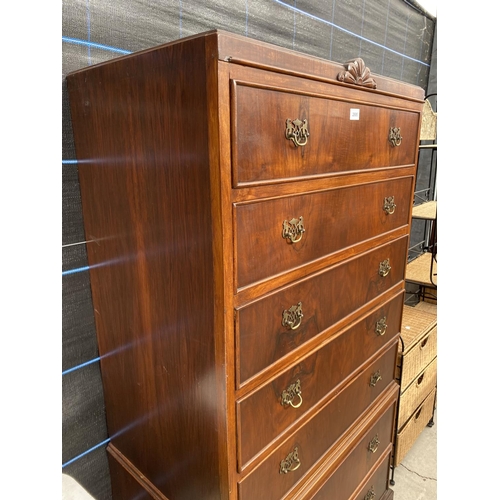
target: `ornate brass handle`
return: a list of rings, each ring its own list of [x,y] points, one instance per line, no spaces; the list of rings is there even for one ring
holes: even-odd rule
[[[372,486],[365,496],[364,499],[365,500],[373,500],[375,497],[376,496],[375,493],[373,486]]]
[[[298,456],[298,449],[296,446],[287,456],[287,457],[280,462],[280,467],[279,474],[286,474],[289,472],[296,470],[300,467],[300,460]]]
[[[395,211],[396,205],[394,201],[395,196],[391,196],[389,197],[385,197],[384,200],[383,210],[389,215],[393,214]]]
[[[287,220],[283,221],[282,228],[282,236],[284,239],[288,239],[291,244],[299,242],[302,238],[305,228],[303,222],[303,218],[301,215],[298,219],[294,218],[288,221]]]
[[[308,130],[307,121],[306,119],[302,120],[298,119],[292,120],[290,119],[286,119],[286,126],[285,135],[286,139],[291,140],[296,147],[303,146],[307,143],[308,138],[310,134]]]
[[[379,267],[379,275],[383,277],[386,277],[389,273],[391,269],[390,263],[389,259],[386,259],[382,262],[380,262]]]
[[[392,145],[392,146],[397,147],[401,145],[402,139],[403,138],[401,135],[400,128],[398,127],[391,127],[390,129],[389,136],[389,140]]]
[[[284,310],[282,314],[282,325],[292,330],[297,329],[300,325],[303,317],[302,306],[302,302],[300,302],[296,305],[292,306],[287,310]]]
[[[386,317],[384,317],[379,320],[379,321],[376,322],[375,331],[376,335],[381,336],[382,336],[386,333],[387,327],[386,321]]]
[[[280,400],[281,405],[285,407],[290,406],[294,408],[299,408],[303,402],[301,394],[301,388],[300,379],[296,379],[298,380],[294,383],[293,383],[286,389],[282,392]],[[299,400],[298,404],[294,404],[293,401],[297,395]]]
[[[377,450],[380,443],[380,441],[377,434],[370,442],[368,446],[368,450],[372,453],[375,453]]]
[[[377,371],[371,375],[370,380],[370,386],[373,387],[381,380],[382,380],[382,376],[381,375],[380,370]]]

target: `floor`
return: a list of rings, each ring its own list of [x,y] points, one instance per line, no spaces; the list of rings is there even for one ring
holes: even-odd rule
[[[434,416],[434,425],[431,427],[425,427],[407,454],[399,465],[395,470],[394,477],[395,484],[391,487],[394,492],[394,500],[437,500],[437,411],[436,409]]]
[[[68,475],[63,473],[62,476],[62,500],[94,500],[94,497],[91,496],[75,479]]]

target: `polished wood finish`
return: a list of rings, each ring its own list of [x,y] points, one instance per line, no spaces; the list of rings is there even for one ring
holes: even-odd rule
[[[108,431],[116,448],[142,471],[168,498],[192,500],[202,491],[207,498],[220,498],[219,457],[218,449],[220,409],[214,403],[225,383],[216,384],[216,336],[218,331],[213,306],[216,296],[213,240],[218,237],[211,213],[209,138],[207,123],[207,70],[204,55],[208,41],[202,36],[188,43],[147,52],[132,58],[123,58],[68,77],[84,215],[92,291],[106,405]],[[173,73],[179,81],[176,89],[166,85]],[[188,418],[180,418],[182,409],[192,408]]]
[[[268,488],[276,472],[276,463],[280,462],[294,446],[298,446],[302,467],[294,474],[275,482],[277,488],[282,489],[272,494],[271,498],[281,498],[288,488],[298,480],[329,448],[376,399],[390,384],[393,379],[394,361],[397,349],[397,345],[393,342],[390,348],[374,361],[348,385],[343,387],[333,387],[331,392],[325,400],[331,399],[326,405],[324,400],[311,412],[305,415],[306,424],[295,432],[289,431],[286,435],[287,439],[282,445],[275,448],[273,453],[251,475],[249,479],[245,479],[243,483],[248,491],[256,493],[258,487]],[[252,455],[247,450],[257,440],[260,429],[265,426],[265,418],[278,419],[284,410],[271,412],[265,407],[258,407],[252,416],[256,418],[253,422],[253,426],[247,426],[241,434],[242,455]],[[376,372],[381,378],[375,385],[371,384],[372,377]],[[257,427],[254,422],[263,422]],[[303,391],[303,397],[307,397],[307,392]]]
[[[235,205],[236,252],[238,257],[237,272],[237,286],[242,287],[288,271],[312,261],[406,225],[408,221],[408,207],[403,203],[397,206],[398,200],[405,200],[411,197],[412,177],[298,196],[289,196],[281,198]],[[293,243],[282,237],[283,221],[302,217],[305,230],[300,241]],[[394,197],[396,204],[395,212],[389,215],[384,210],[384,200],[388,197]]]
[[[246,82],[237,82],[233,88],[232,137],[233,178],[235,186],[254,183],[353,171],[376,168],[385,168],[413,163],[419,119],[418,113],[346,101],[338,101],[336,96],[315,96],[292,93],[297,86],[294,81],[288,81],[289,88],[266,87],[261,88]],[[285,138],[286,119],[307,119],[309,134],[306,146],[298,147]],[[400,127],[404,138],[400,147],[393,147],[388,140],[390,127]],[[358,119],[349,119],[354,110]]]
[[[289,368],[284,373],[238,401],[237,427],[239,447],[239,462],[244,466],[248,460],[291,426],[303,415],[307,413],[325,398],[331,396],[332,392],[338,392],[350,377],[366,366],[399,332],[403,295],[400,294],[368,316],[362,317],[350,328],[332,336],[324,346],[305,357],[299,359]],[[302,403],[298,408],[281,405],[281,393],[298,380],[300,380]],[[376,334],[376,323],[383,317],[387,318],[387,329],[383,336]],[[353,355],[340,357],[337,354],[351,351]],[[255,422],[260,422],[259,426],[255,427]],[[389,381],[393,377],[389,373]]]
[[[237,65],[249,66],[302,77],[315,81],[326,82],[331,85],[335,86],[335,92],[341,92],[343,88],[351,87],[338,81],[338,74],[345,70],[344,62],[339,63],[325,60],[317,57],[283,48],[277,49],[271,44],[254,40],[238,35],[219,31],[218,56],[220,60],[230,61]],[[403,96],[409,101],[416,101],[420,105],[415,109],[420,109],[425,94],[421,88],[379,75],[372,74],[377,83],[377,93],[362,87],[357,87],[357,95],[362,96],[364,90],[372,99],[374,95],[389,95],[395,98]]]
[[[394,416],[396,412],[396,402],[398,394],[397,387],[392,387],[381,395],[377,405],[371,408],[368,416],[357,424],[347,441],[340,441],[336,449],[310,482],[309,490],[297,490],[291,498],[298,500],[304,498],[316,498],[316,494],[321,498],[338,498],[331,494],[339,488],[344,490],[344,495],[337,497],[351,500],[361,493],[366,494],[367,486],[367,480],[374,471],[382,466],[385,470],[385,487],[378,492],[378,499],[383,491],[388,492],[387,488],[389,472],[389,459],[392,449]]]
[[[237,381],[242,384],[285,356],[290,356],[306,342],[324,331],[335,323],[401,282],[404,276],[405,262],[405,250],[409,242],[405,237],[374,249],[360,256],[344,261],[333,267],[291,285],[237,310],[236,323],[237,347]],[[299,302],[302,302],[303,316],[300,326],[294,330],[288,329],[282,325],[282,311]],[[388,258],[392,269],[387,277],[382,277],[379,273],[379,264]],[[339,287],[342,287],[342,301],[338,296]]]
[[[216,30],[96,65],[67,76],[79,170],[90,273],[110,438],[109,452],[113,492],[116,499],[194,500],[309,499],[329,484],[329,478],[343,477],[341,500],[360,495],[371,474],[384,474],[394,423],[394,404],[399,389],[394,379],[400,325],[418,133],[424,92],[419,88],[375,75],[377,90],[337,81],[343,66]],[[295,146],[285,136],[286,119],[308,119],[310,135],[306,146]],[[283,221],[303,217],[306,231],[295,244],[282,237]],[[282,393],[300,377],[302,405],[285,408],[280,404]],[[358,460],[358,453],[366,453],[365,439],[375,427],[379,435],[381,455]],[[301,325],[283,326],[283,312],[302,302]],[[281,462],[296,448],[301,467],[280,475]],[[389,144],[387,127],[402,127],[403,143],[395,148]],[[395,213],[384,212],[385,198],[395,196]],[[391,269],[387,277],[380,276],[380,264],[388,258]],[[375,324],[386,316],[387,330],[377,336]],[[379,500],[393,498],[386,484]],[[360,109],[360,120],[350,120],[351,109]]]
[[[388,490],[388,476],[387,472],[389,467],[391,457],[389,452],[387,457],[379,463],[380,464],[360,489],[360,493],[355,498],[355,500],[367,500],[371,495],[372,491],[374,494],[373,500],[382,500]]]
[[[388,477],[387,473],[390,461],[391,446],[385,446],[385,454],[381,455],[371,454],[367,451],[366,440],[378,430],[375,428],[372,433],[367,435],[364,441],[362,440],[351,454],[324,486],[313,498],[316,500],[330,500],[336,498],[349,498],[349,494],[357,486],[358,482],[364,480],[366,483],[361,486],[359,495],[354,496],[355,500],[365,500],[370,491],[374,492],[373,500],[379,500],[383,494],[387,489]],[[372,463],[376,459],[378,459],[372,469],[369,469],[370,465],[369,458]],[[393,416],[388,411],[387,417],[388,420]],[[353,468],[357,473],[356,475],[352,473]],[[369,475],[368,479],[365,479],[367,472]],[[380,428],[385,423],[382,420]]]
[[[130,462],[115,448],[113,444],[108,445],[109,459],[109,464],[111,481],[113,485],[113,494],[114,498],[133,498],[139,500],[158,500],[156,499],[166,500],[166,498],[154,485],[150,484]]]

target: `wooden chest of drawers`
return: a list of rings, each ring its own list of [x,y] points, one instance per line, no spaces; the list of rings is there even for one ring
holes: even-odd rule
[[[393,497],[388,482],[398,391],[395,374],[404,292],[404,278],[423,91],[417,87],[372,74],[359,59],[343,66],[216,30],[78,71],[67,77],[80,179],[86,236],[110,442],[108,449],[114,498],[121,500],[140,498],[179,500],[271,500],[284,499],[386,500]]]

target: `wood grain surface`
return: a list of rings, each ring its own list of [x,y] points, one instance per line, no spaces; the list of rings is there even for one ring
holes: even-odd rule
[[[393,498],[386,482],[398,386],[394,380],[399,333],[422,98],[422,89],[380,76],[377,90],[339,82],[337,76],[343,65],[308,57],[217,30],[82,69],[67,76],[80,180],[93,301],[110,440],[108,449],[114,498],[118,500],[261,500],[331,498],[334,490],[335,500],[362,499],[371,477],[377,486],[377,500]],[[311,133],[305,148],[293,146],[284,134],[285,119],[308,118]],[[301,241],[290,245],[282,235],[283,220],[303,217],[306,230]],[[300,377],[303,402],[299,408],[283,408],[279,395]],[[293,331],[283,325],[283,311],[301,302],[304,315]],[[280,462],[297,447],[301,468],[280,475]],[[401,127],[404,139],[400,147],[388,146],[387,127]],[[379,434],[380,453],[366,456],[365,437]],[[383,211],[384,199],[394,195],[397,210],[391,216]],[[373,330],[381,315],[387,318],[388,329],[382,337]],[[389,258],[391,269],[386,278],[379,275],[379,264]],[[360,120],[349,119],[352,107],[360,110]],[[371,388],[370,381],[379,369],[382,379]]]

